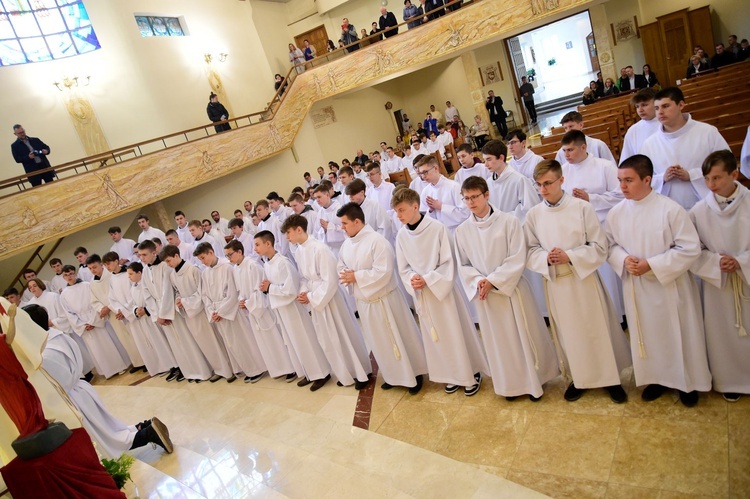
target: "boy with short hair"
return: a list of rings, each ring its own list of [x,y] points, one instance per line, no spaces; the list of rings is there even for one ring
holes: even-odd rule
[[[460,166],[459,170],[454,174],[454,179],[460,186],[469,176],[478,176],[484,178],[489,178],[491,174],[486,167],[484,163],[475,163],[475,158],[472,146],[468,144],[462,144],[457,147],[456,153]]]
[[[302,387],[312,382],[311,391],[316,391],[324,386],[330,378],[330,368],[318,341],[312,321],[307,311],[297,300],[300,290],[299,275],[290,260],[274,249],[274,235],[268,231],[261,231],[254,236],[255,252],[265,259],[264,267],[266,278],[260,284],[261,291],[268,294],[270,305],[277,315],[285,340],[299,361],[297,374],[304,377],[296,384]]]
[[[692,407],[698,402],[698,391],[709,391],[711,387],[711,375],[709,371],[701,304],[697,284],[688,271],[701,255],[699,237],[685,210],[672,200],[655,192],[651,186],[653,171],[651,160],[643,155],[633,155],[618,167],[618,178],[626,199],[610,210],[606,220],[606,230],[610,245],[608,262],[623,279],[623,288],[629,324],[634,373],[637,386],[647,385],[642,394],[644,401],[656,400],[667,388],[678,389],[683,406]]]
[[[641,119],[629,127],[623,140],[622,151],[620,157],[620,164],[633,155],[639,154],[644,143],[649,137],[657,132],[661,125],[657,118],[654,103],[656,92],[653,88],[649,87],[640,90],[631,97],[630,104],[635,107],[636,112]]]
[[[300,215],[306,218],[308,222],[308,227],[307,229],[308,233],[314,237],[318,234],[320,229],[319,220],[319,215],[311,205],[305,203],[303,196],[299,192],[291,195],[288,199],[289,206],[291,207],[295,214]],[[245,247],[252,248],[253,245]]]
[[[361,332],[354,316],[347,306],[343,293],[339,286],[336,268],[336,258],[324,243],[309,237],[307,233],[307,220],[299,215],[293,215],[284,222],[282,229],[291,244],[297,245],[296,255],[300,277],[300,289],[297,298],[298,303],[310,306],[313,324],[320,344],[339,385],[348,386],[354,384],[357,390],[362,390],[367,386],[372,369],[367,350],[362,339]]]
[[[315,238],[327,244],[336,257],[342,244],[345,239],[345,235],[340,226],[340,222],[336,215],[337,210],[340,208],[340,204],[331,198],[328,188],[329,183],[322,183],[314,190],[314,197],[321,209],[318,211],[320,228]]]
[[[88,251],[85,247],[79,246],[74,251],[74,255],[76,259],[79,263],[79,267],[77,273],[78,278],[85,282],[89,282],[93,280],[93,275],[87,267],[85,262],[89,255]]]
[[[608,160],[615,164],[614,156],[605,142],[593,137],[585,136],[585,142],[589,153],[596,157]],[[563,116],[560,122],[566,133],[575,130],[582,131],[584,127],[584,119],[582,114],[576,111],[571,111]],[[563,149],[561,148],[556,155],[555,160],[562,165],[566,162]]]
[[[51,290],[59,294],[65,288],[66,284],[65,280],[62,276],[62,272],[63,264],[60,258],[52,258],[49,262],[50,267],[56,275],[51,279],[50,284]]]
[[[113,226],[108,229],[108,232],[114,244],[110,247],[110,252],[115,252],[121,255],[120,265],[125,265],[130,262],[134,254],[133,247],[136,242],[130,239],[123,238],[122,232],[120,226]]]
[[[347,186],[346,193],[350,200],[358,204],[362,209],[365,214],[365,220],[367,224],[393,244],[395,241],[395,235],[390,218],[387,213],[380,204],[366,196],[367,188],[364,182],[358,179],[356,179]]]
[[[746,333],[750,323],[750,309],[746,297],[750,296],[750,232],[742,229],[750,218],[750,196],[747,189],[738,182],[737,162],[732,152],[727,150],[712,153],[705,159],[702,168],[706,184],[711,193],[693,207],[689,214],[700,236],[702,251],[701,256],[691,270],[704,281],[702,288],[704,309],[711,312],[704,314],[707,353],[715,390],[723,394],[724,399],[731,402],[738,401],[742,394],[750,394],[750,336]]]
[[[386,211],[390,210],[390,202],[394,186],[391,182],[384,181],[387,176],[388,175],[383,173],[379,164],[375,163],[367,167],[367,175],[371,183],[367,190],[367,196],[381,205]]]
[[[508,151],[512,154],[508,164],[521,174],[533,181],[534,169],[537,164],[544,159],[537,155],[532,151],[526,147],[527,136],[521,129],[514,129],[509,132],[506,137]]]
[[[486,178],[490,194],[490,201],[494,207],[504,212],[513,214],[522,222],[524,221],[527,211],[540,202],[538,194],[534,190],[533,183],[506,163],[508,149],[502,141],[490,140],[483,146],[482,151],[488,173]]]
[[[453,393],[463,386],[465,395],[470,396],[477,394],[481,384],[482,373],[488,373],[487,361],[465,302],[459,293],[450,236],[447,227],[419,211],[420,195],[409,189],[401,189],[394,196],[391,204],[399,219],[405,226],[400,229],[396,239],[396,250],[399,275],[407,290],[414,300],[420,319],[420,327],[431,381],[445,383],[445,393]]]
[[[567,381],[569,374],[572,380],[564,394],[565,401],[577,401],[587,389],[605,387],[614,403],[624,403],[628,398],[621,385],[620,372],[631,364],[629,349],[613,305],[603,286],[597,270],[606,259],[608,247],[606,236],[591,204],[567,194],[562,187],[564,180],[560,164],[554,160],[544,160],[535,167],[535,183],[545,201],[529,209],[524,226],[528,249],[527,268],[542,275],[545,279],[551,327],[563,375]]]

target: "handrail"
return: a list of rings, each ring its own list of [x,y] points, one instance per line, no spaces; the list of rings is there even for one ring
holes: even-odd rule
[[[53,171],[56,175],[74,170],[75,176],[79,174],[78,167],[88,171],[88,167],[100,162],[98,168],[106,168],[109,158],[118,163],[118,157],[126,154],[132,154],[136,157],[143,156],[161,150],[167,149],[205,138],[211,135],[210,128],[220,124],[234,123],[234,129],[255,125],[273,118],[276,109],[280,106],[292,83],[298,74],[296,68],[305,66],[309,63],[313,66],[330,62],[329,57],[334,54],[348,54],[347,48],[366,40],[370,41],[383,36],[383,32],[359,39],[354,43],[323,54],[303,63],[291,66],[284,78],[284,83],[276,91],[264,110],[236,117],[231,117],[225,120],[183,130],[166,135],[112,149],[108,151],[67,162],[59,165],[9,178],[4,180],[0,180],[0,191],[16,186],[21,192],[30,188],[25,185],[30,176],[34,176]],[[458,9],[448,10],[449,7],[476,3],[480,0],[451,0],[440,7],[424,13],[423,18],[443,10],[446,16]],[[148,152],[143,152],[144,147],[157,144],[162,143],[158,149]],[[191,140],[187,135],[200,131],[204,131],[205,135]],[[183,141],[173,145],[167,145],[167,141],[178,137],[184,137]],[[410,21],[404,21],[387,29],[390,30],[406,26]],[[14,192],[0,194],[1,198],[13,194]],[[411,28],[416,29],[423,25],[427,24],[432,20]],[[256,122],[251,121],[253,117],[260,117]],[[246,120],[248,124],[237,123]],[[405,33],[401,31],[394,36]]]

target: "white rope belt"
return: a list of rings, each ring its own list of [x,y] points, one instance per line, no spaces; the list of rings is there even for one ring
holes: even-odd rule
[[[394,356],[397,360],[401,360],[401,354],[396,341],[395,336],[393,332],[385,305],[383,303],[383,299],[387,294],[376,299],[372,300],[360,299],[365,303],[373,305],[377,303],[379,304],[383,315],[390,338],[391,339]]]
[[[744,337],[748,335],[743,325],[742,318],[742,301],[750,301],[750,297],[746,297],[743,292],[743,284],[740,276],[737,272],[733,272],[731,277],[733,290],[735,310],[736,320],[735,327],[737,327],[739,336]]]

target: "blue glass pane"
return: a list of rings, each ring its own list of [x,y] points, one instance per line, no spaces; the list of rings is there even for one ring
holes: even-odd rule
[[[142,37],[149,37],[153,36],[153,32],[149,23],[147,17],[137,15],[135,19]]]
[[[24,51],[29,62],[39,62],[53,59],[42,37],[36,37],[34,38],[21,39],[21,44]]]
[[[60,11],[56,8],[42,11],[36,13],[37,20],[43,34],[48,35],[46,34],[60,33],[66,31],[66,26],[62,19]]]
[[[79,53],[84,53],[93,51],[101,48],[98,40],[92,27],[90,26],[71,32],[71,33],[75,46]]]
[[[58,59],[77,55],[73,42],[69,33],[60,33],[62,34],[49,35],[45,37],[53,58]]]
[[[27,62],[26,58],[19,44],[18,40],[7,40],[3,41],[0,41],[0,65],[6,66],[16,64],[22,64]]]
[[[166,18],[167,27],[171,36],[183,36],[183,31],[178,18]]]
[[[3,7],[6,12],[10,13],[22,11],[31,11],[27,0],[2,0]]]
[[[41,34],[33,13],[20,13],[18,14],[14,14],[10,16],[11,22],[18,37],[29,37],[38,36]]]
[[[0,16],[0,39],[15,38],[15,34],[12,28],[11,23],[7,14],[2,13]]]
[[[80,3],[59,8],[69,30],[73,30],[81,27],[91,25],[85,7]]]
[[[169,33],[166,24],[162,18],[156,17],[152,17],[148,19],[152,22],[151,23],[155,36],[169,36]]]

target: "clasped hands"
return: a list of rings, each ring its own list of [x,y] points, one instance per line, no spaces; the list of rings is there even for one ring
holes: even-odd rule
[[[640,259],[636,257],[632,256],[626,257],[624,262],[626,270],[632,275],[636,276],[640,276],[646,273],[652,269],[646,259]]]
[[[690,176],[688,171],[683,168],[679,165],[673,165],[668,167],[663,176],[665,182],[676,178],[680,180],[686,181],[690,181]]]
[[[548,252],[547,262],[551,265],[556,265],[568,263],[570,262],[570,258],[565,251],[556,247]]]

